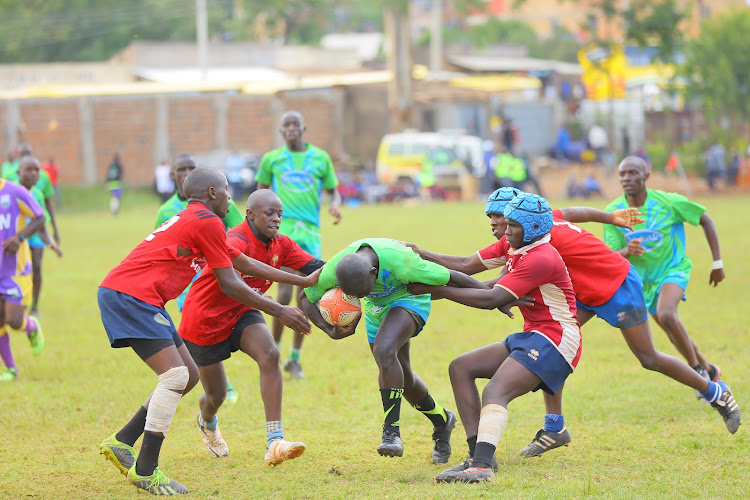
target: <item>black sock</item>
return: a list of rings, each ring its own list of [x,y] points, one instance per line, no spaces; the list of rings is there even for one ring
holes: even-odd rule
[[[136,473],[140,476],[150,476],[158,465],[158,460],[161,447],[165,437],[162,435],[148,431],[144,433],[142,445],[138,457],[136,465]]]
[[[488,443],[484,442],[480,442],[476,444],[476,448],[474,458],[472,464],[473,467],[488,468],[492,467],[492,459],[496,450],[496,447]]]
[[[436,404],[436,403],[429,393],[419,403],[414,405],[415,410],[416,409],[426,416],[432,423],[434,427],[443,427],[447,422],[447,417],[443,408]]]
[[[380,389],[384,412],[384,422],[383,426],[384,430],[388,429],[398,433],[400,430],[400,410],[403,392],[403,388],[388,388],[384,389]]]
[[[477,441],[477,436],[475,435],[470,437],[466,439],[469,449],[469,454],[470,458],[475,456]]]
[[[139,409],[131,419],[116,435],[117,440],[128,445],[133,446],[137,440],[144,432],[147,410],[148,409],[142,406]]]

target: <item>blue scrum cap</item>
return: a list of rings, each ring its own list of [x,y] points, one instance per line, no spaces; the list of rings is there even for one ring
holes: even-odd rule
[[[510,219],[520,224],[524,230],[524,234],[523,243],[529,243],[534,239],[550,232],[553,226],[553,221],[552,210],[548,202],[539,195],[530,193],[521,193],[508,202],[503,213],[506,219]]]

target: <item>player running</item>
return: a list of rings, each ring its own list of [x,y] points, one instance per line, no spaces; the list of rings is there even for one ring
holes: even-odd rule
[[[27,239],[44,226],[45,220],[43,209],[34,199],[27,189],[6,179],[0,179],[0,220],[4,222],[0,228],[0,234],[3,250],[0,254],[0,356],[6,368],[0,374],[0,382],[16,381],[19,373],[11,351],[8,329],[25,332],[30,344],[32,354],[37,355],[41,354],[45,341],[38,319],[24,313],[31,300],[32,292],[30,252]],[[27,163],[29,156],[20,161]]]
[[[194,158],[188,153],[180,153],[175,158],[171,167],[170,176],[174,180],[177,187],[175,194],[161,205],[158,211],[155,224],[155,229],[170,219],[175,215],[187,207],[188,201],[183,190],[183,184],[188,174],[196,168],[196,164]],[[226,215],[222,220],[226,230],[243,222],[244,218],[233,201],[230,201],[229,208]],[[234,404],[239,399],[239,393],[234,389],[229,380],[227,380],[227,391],[226,400]],[[185,298],[190,287],[190,284],[176,299],[178,311],[182,311]]]
[[[281,222],[279,232],[289,237],[308,253],[319,259],[321,258],[320,213],[321,193],[324,189],[329,194],[329,213],[334,218],[333,223],[338,224],[341,220],[340,206],[341,198],[336,188],[338,182],[334,168],[329,155],[323,150],[303,141],[303,135],[306,131],[303,115],[296,111],[287,111],[281,116],[280,132],[285,142],[285,146],[267,153],[263,156],[256,178],[259,189],[270,188],[279,196],[285,206],[285,215]],[[304,337],[300,332],[295,332],[289,358],[284,362],[284,369],[294,378],[304,378],[300,360],[301,347]],[[287,304],[291,302],[293,290],[291,286],[279,284],[277,299],[279,303]],[[274,318],[272,322],[272,331],[276,344],[280,346],[284,326]]]
[[[618,166],[620,180],[624,194],[609,204],[605,210],[610,211],[627,207],[636,207],[645,214],[646,222],[635,226],[633,232],[626,232],[612,226],[604,226],[604,242],[632,263],[644,283],[643,289],[649,314],[667,334],[670,340],[691,367],[708,380],[718,381],[722,375],[720,369],[705,359],[677,314],[677,308],[681,300],[686,300],[685,291],[689,282],[692,263],[686,252],[684,222],[702,226],[713,257],[713,264],[708,283],[715,286],[725,278],[716,226],[706,211],[706,207],[690,201],[682,195],[645,188],[650,174],[647,164],[639,156],[628,156]]]
[[[282,427],[281,416],[283,379],[279,363],[279,351],[260,311],[238,302],[226,300],[216,277],[206,268],[192,286],[186,300],[182,319],[178,330],[198,368],[204,391],[199,401],[198,427],[205,445],[213,457],[228,456],[229,449],[219,430],[217,413],[226,396],[226,376],[222,362],[239,349],[255,360],[259,366],[261,395],[265,407],[267,444],[265,460],[268,465],[276,465],[303,454],[305,447],[304,443],[285,441]],[[302,250],[294,241],[278,232],[283,210],[281,200],[269,189],[261,189],[250,195],[247,202],[247,220],[227,232],[227,245],[236,251],[278,269],[283,266],[311,276],[306,278],[290,274],[302,286],[314,284],[319,273],[313,273],[325,263]],[[273,281],[242,274],[242,278],[249,287],[262,294],[270,288]]]
[[[402,457],[404,448],[400,435],[400,414],[402,397],[432,422],[434,443],[432,458],[434,463],[447,463],[451,453],[450,436],[456,422],[455,414],[437,404],[429,393],[426,385],[412,369],[410,357],[411,338],[417,336],[423,329],[430,313],[430,296],[409,293],[405,286],[410,283],[424,283],[438,285],[452,284],[456,286],[481,287],[481,283],[463,274],[426,261],[393,239],[369,238],[355,241],[337,254],[324,266],[317,284],[304,290],[304,295],[300,295],[300,304],[312,323],[335,340],[342,339],[354,334],[359,318],[347,327],[331,326],[322,319],[317,303],[328,290],[339,285],[344,293],[363,298],[367,337],[371,351],[379,369],[379,384],[384,413],[382,440],[377,450],[380,455],[390,457]]]
[[[187,488],[166,476],[159,468],[158,462],[161,446],[182,395],[190,390],[198,381],[198,370],[164,307],[166,302],[178,296],[204,264],[209,265],[220,284],[222,292],[234,299],[280,317],[291,327],[309,332],[309,324],[302,312],[294,308],[285,308],[252,290],[234,272],[233,265],[245,273],[254,273],[254,263],[244,255],[230,255],[226,242],[226,234],[219,218],[225,217],[230,201],[227,181],[223,173],[210,169],[195,169],[186,179],[183,188],[188,200],[188,207],[153,232],[105,277],[98,290],[98,299],[103,323],[112,347],[130,347],[159,377],[154,391],[126,425],[101,443],[100,450],[137,487],[155,494],[171,495],[188,493]],[[140,453],[136,456],[133,446],[142,433],[144,435]]]
[[[446,470],[435,478],[439,482],[465,482],[474,483],[492,479],[496,465],[494,454],[501,436],[507,424],[509,402],[526,393],[540,389],[554,395],[576,367],[581,355],[581,334],[576,318],[575,294],[564,262],[550,242],[553,218],[551,209],[545,199],[535,194],[521,193],[505,205],[504,214],[507,224],[505,233],[509,246],[505,272],[491,289],[464,289],[419,285],[409,285],[413,293],[431,293],[434,298],[444,298],[476,308],[492,309],[509,304],[524,296],[532,297],[533,304],[519,306],[525,322],[523,332],[510,335],[504,341],[483,347],[462,355],[458,358],[471,359],[481,377],[491,379],[484,390],[481,402],[475,384],[470,394],[455,393],[461,419],[468,419],[477,426],[468,443],[474,460]],[[451,377],[454,371],[455,360],[451,364]]]

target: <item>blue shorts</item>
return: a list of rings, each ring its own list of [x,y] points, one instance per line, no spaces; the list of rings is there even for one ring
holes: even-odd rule
[[[510,356],[531,371],[541,379],[542,383],[533,390],[535,391],[541,389],[550,394],[555,394],[573,371],[571,367],[553,343],[541,334],[534,332],[523,332],[509,335],[504,342]]]
[[[406,309],[416,321],[417,329],[412,337],[416,337],[422,330],[429,316],[431,308],[431,300],[430,295],[419,295],[417,296],[409,296],[403,297],[385,306],[374,305],[369,300],[365,300],[365,320],[368,342],[373,345],[380,326],[385,317],[390,310],[396,307],[400,307]]]
[[[38,233],[36,233],[27,239],[30,248],[44,248],[47,246],[46,245],[42,240]]]
[[[640,277],[631,263],[629,273],[614,295],[606,303],[596,306],[590,306],[576,301],[577,309],[594,312],[599,317],[615,328],[624,329],[637,325],[648,319],[648,313],[643,292],[643,285]]]
[[[686,273],[679,269],[673,269],[671,272],[665,275],[658,283],[652,284],[648,284],[644,286],[644,294],[648,308],[648,312],[652,315],[656,315],[657,311],[658,299],[662,288],[665,284],[670,283],[675,284],[680,287],[683,291],[682,301],[686,301],[686,296],[685,291],[688,285],[690,277],[690,273]]]
[[[112,347],[130,347],[129,339],[157,340],[174,342],[175,335],[179,339],[176,329],[169,315],[165,309],[154,306],[127,294],[102,287],[98,288],[97,298],[101,313],[102,322]]]

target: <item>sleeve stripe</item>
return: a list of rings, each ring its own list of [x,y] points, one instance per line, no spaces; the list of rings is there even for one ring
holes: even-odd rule
[[[227,237],[233,237],[241,240],[245,242],[245,243],[249,243],[249,241],[245,235],[241,231],[233,230],[232,230],[227,233]]]
[[[514,292],[508,288],[504,286],[499,284],[495,284],[494,287],[499,287],[506,290],[507,291],[517,299],[520,297]]]

